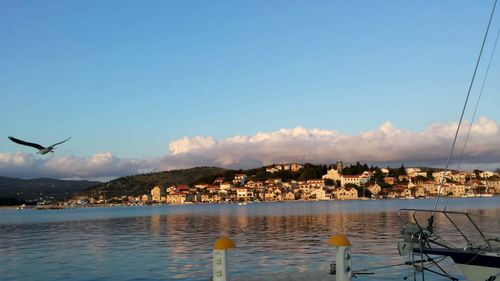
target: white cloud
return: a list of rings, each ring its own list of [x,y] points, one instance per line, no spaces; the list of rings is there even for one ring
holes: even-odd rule
[[[273,132],[260,132],[250,136],[237,136],[222,140],[218,140],[211,137],[186,137],[170,143],[170,153],[182,163],[195,163],[202,158],[204,164],[229,167],[245,168],[279,162],[292,162],[331,163],[340,158],[346,162],[361,161],[375,163],[408,162],[419,163],[427,165],[442,165],[450,150],[457,123],[445,124],[435,124],[421,132],[412,132],[396,128],[389,122],[385,122],[376,129],[355,135],[342,134],[331,130],[297,128],[291,129],[283,129]],[[464,156],[464,161],[471,163],[483,163],[487,164],[500,162],[500,152],[497,148],[500,144],[500,137],[497,123],[485,117],[481,117],[472,127],[470,136]],[[464,122],[455,152],[461,153],[463,141],[470,123]]]
[[[188,152],[193,150],[210,148],[217,145],[217,141],[211,137],[206,137],[199,136],[195,137],[185,137],[176,141],[170,143],[169,147],[172,155],[174,155]]]
[[[46,157],[23,153],[0,153],[0,175],[26,178],[39,177],[72,178],[94,179],[111,178],[140,173],[200,166],[218,166],[232,168],[250,168],[280,162],[292,162],[331,163],[340,159],[346,162],[358,161],[377,164],[398,163],[439,166],[443,166],[450,150],[457,123],[445,124],[435,124],[420,132],[412,132],[394,127],[390,122],[385,122],[376,129],[355,135],[343,134],[332,130],[296,128],[279,130],[272,132],[260,132],[250,136],[236,136],[220,140],[207,136],[185,137],[169,143],[170,155],[149,159],[130,159],[117,157],[110,152],[101,152],[89,157],[64,156]],[[464,162],[479,167],[486,165],[498,165],[500,161],[500,135],[497,122],[482,116],[472,127],[470,137],[464,155]],[[465,123],[458,141],[455,156],[461,152],[469,124]]]

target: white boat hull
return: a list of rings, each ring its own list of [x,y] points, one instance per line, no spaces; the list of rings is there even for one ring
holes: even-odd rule
[[[471,281],[488,280],[497,280],[495,279],[489,279],[496,277],[496,278],[500,278],[500,268],[487,267],[483,266],[472,265],[462,264],[457,264],[467,280]]]
[[[428,254],[449,256],[461,270],[468,281],[481,281],[500,280],[500,252],[493,252],[473,251],[450,249],[425,249],[424,252]]]

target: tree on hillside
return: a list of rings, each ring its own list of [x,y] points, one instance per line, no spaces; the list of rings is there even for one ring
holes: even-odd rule
[[[328,166],[326,165],[322,165],[321,170],[321,175],[325,175],[328,171]]]
[[[377,182],[382,182],[385,176],[381,170],[380,168],[376,167],[369,169],[371,170],[374,176],[374,180]]]
[[[258,170],[255,175],[251,177],[251,180],[258,181],[263,181],[267,180],[270,175],[271,174],[267,173],[265,169],[260,169],[262,170]]]
[[[356,190],[359,186],[356,185],[351,183],[348,183],[343,186],[346,188],[356,188]]]
[[[370,169],[367,164],[365,164],[361,165],[359,161],[354,165],[350,165],[349,167],[345,167],[343,170],[343,174],[346,175],[357,175],[361,174],[365,171],[369,171]]]
[[[331,179],[325,179],[324,181],[326,186],[335,186],[335,181]]]
[[[309,163],[305,163],[303,168],[299,177],[297,178],[300,180],[316,179],[320,179],[322,177],[324,168],[327,166],[325,165],[314,165]]]
[[[300,174],[301,173],[295,172],[290,171],[292,170],[282,170],[275,173],[272,175],[276,175],[275,177],[282,179],[283,182],[287,182],[291,180],[296,180],[299,178]]]
[[[382,182],[377,183],[382,189],[386,188],[387,189],[392,189],[393,186],[389,184],[382,181]]]
[[[388,166],[387,167],[386,169],[390,172],[388,172],[387,176],[392,177],[396,177],[396,173],[394,169],[393,169]]]
[[[358,197],[368,197],[368,198],[372,197],[372,194],[370,190],[369,190],[365,187],[355,186],[355,187],[358,192]]]
[[[417,177],[416,175],[416,181],[419,182],[420,181],[424,182],[424,181],[428,180],[428,178],[423,176],[418,175]]]
[[[403,175],[406,175],[406,170],[404,166],[405,165],[400,165],[402,166],[398,168],[396,172],[396,177]]]

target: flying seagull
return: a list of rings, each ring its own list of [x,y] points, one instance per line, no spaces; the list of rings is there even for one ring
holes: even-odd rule
[[[43,147],[42,145],[34,143],[27,142],[19,139],[17,139],[11,136],[7,137],[12,141],[18,144],[34,147],[40,151],[36,152],[43,155],[49,152],[54,152],[53,150],[55,146],[63,143],[70,139],[72,137],[70,137],[63,141],[59,142],[47,147]]]

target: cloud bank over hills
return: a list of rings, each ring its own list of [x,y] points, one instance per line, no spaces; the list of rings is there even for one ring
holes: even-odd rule
[[[252,168],[279,162],[320,163],[332,163],[339,159],[347,163],[357,161],[382,165],[398,164],[442,167],[450,151],[457,123],[443,124],[434,124],[422,132],[407,131],[394,127],[389,121],[375,129],[354,135],[345,134],[332,130],[296,128],[279,130],[272,132],[260,132],[250,136],[236,136],[221,140],[208,136],[184,137],[169,143],[170,155],[148,159],[119,158],[110,152],[99,152],[90,157],[59,156],[44,158],[26,153],[0,153],[0,175],[5,176],[25,178],[42,177],[78,179],[107,179],[134,174],[199,166],[215,166],[231,168]],[[500,167],[500,136],[499,127],[496,122],[482,116],[472,127],[469,139],[463,157],[463,164],[480,168],[488,167],[495,168]],[[466,121],[462,128],[453,159],[457,160],[462,150],[469,125]]]

